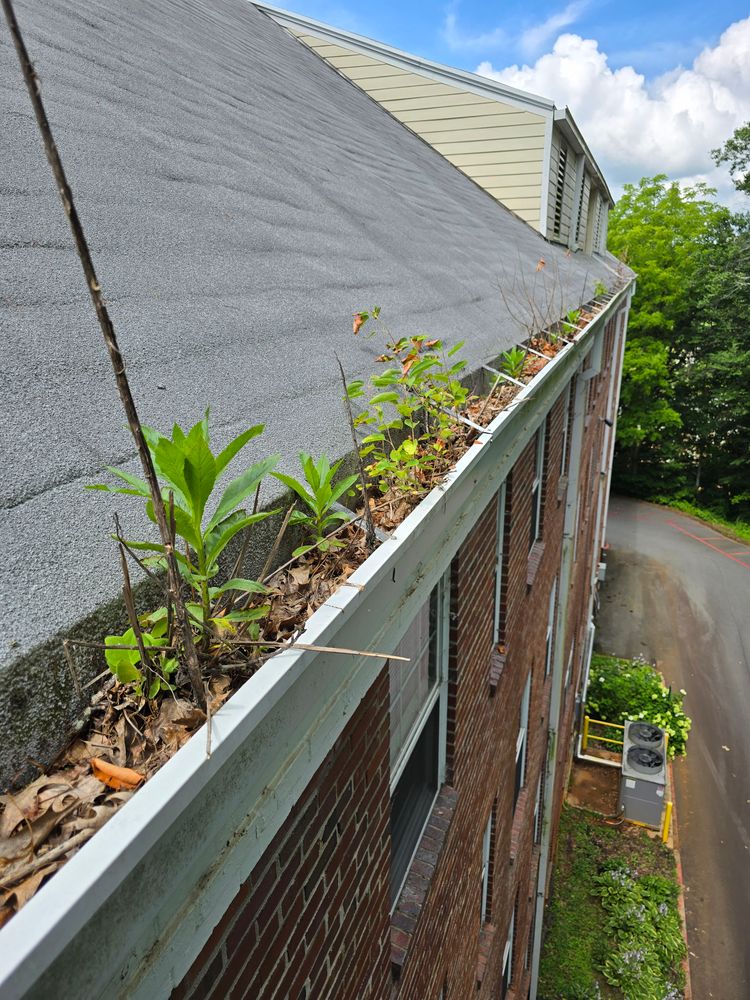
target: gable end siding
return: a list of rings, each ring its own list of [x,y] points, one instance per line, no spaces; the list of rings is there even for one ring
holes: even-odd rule
[[[536,228],[540,229],[545,123],[544,116],[449,85],[335,44],[300,29],[288,28],[300,40],[379,103],[396,118],[428,143],[496,199]]]

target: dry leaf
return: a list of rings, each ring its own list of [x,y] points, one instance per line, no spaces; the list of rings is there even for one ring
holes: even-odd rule
[[[72,803],[66,806],[63,811],[58,811],[51,807],[47,809],[45,813],[30,822],[26,821],[15,836],[0,839],[0,862],[8,863],[16,861],[24,855],[29,855],[46,841],[51,834],[73,810],[80,805],[76,798]],[[0,872],[0,880],[2,880],[2,872]]]
[[[91,758],[90,763],[94,775],[108,786],[117,790],[122,789],[134,789],[144,780],[144,776],[133,769],[117,766],[98,758]]]
[[[309,582],[310,576],[310,567],[299,567],[290,569],[290,574],[295,583],[300,586],[304,586]]]
[[[360,313],[354,314],[353,329],[353,333],[357,334],[362,326],[364,325],[365,321],[364,317]]]
[[[18,885],[7,891],[0,899],[0,906],[4,907],[7,904],[13,905],[16,912],[34,895],[44,879],[59,867],[59,863],[53,863],[32,874]]]
[[[536,270],[537,272],[541,271],[546,265],[546,260],[545,262],[544,258],[540,258],[538,262],[537,261]]]

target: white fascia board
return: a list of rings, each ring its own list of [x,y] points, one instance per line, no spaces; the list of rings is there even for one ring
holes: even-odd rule
[[[590,172],[593,176],[601,193],[607,200],[610,207],[614,206],[615,201],[600,169],[581,133],[568,107],[554,110],[554,119],[556,124],[577,153],[584,155]]]
[[[180,982],[371,687],[385,660],[291,649],[276,654],[223,705],[211,722],[211,756],[206,753],[206,726],[194,735],[0,932],[0,994],[4,1000],[49,1000],[64,982],[67,1000],[123,997],[146,1000],[166,996]],[[627,285],[491,424],[448,475],[349,579],[310,619],[300,641],[311,644],[388,652],[393,650],[584,357],[596,333],[619,308],[628,292]]]
[[[553,101],[517,89],[481,76],[433,62],[405,52],[368,38],[265,3],[254,3],[256,7],[270,16],[279,23],[291,29],[302,29],[333,44],[340,45],[375,59],[381,60],[410,72],[414,72],[440,83],[455,87],[538,114],[552,113],[554,105]]]

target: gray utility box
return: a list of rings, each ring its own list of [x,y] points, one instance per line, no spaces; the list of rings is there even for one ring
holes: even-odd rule
[[[624,815],[625,819],[657,828],[661,827],[666,783],[666,743],[664,730],[649,723],[629,721],[625,723],[623,754],[619,806]]]

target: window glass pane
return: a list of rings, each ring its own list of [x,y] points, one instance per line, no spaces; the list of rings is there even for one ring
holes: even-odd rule
[[[429,601],[425,603],[395,651],[397,655],[409,657],[409,662],[394,660],[389,661],[391,737],[390,754],[391,770],[393,770],[419,716],[437,682],[437,588],[435,588]]]
[[[392,848],[391,871],[391,904],[395,901],[438,790],[439,701],[432,710],[394,790],[391,799],[391,836]]]

